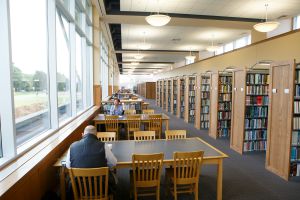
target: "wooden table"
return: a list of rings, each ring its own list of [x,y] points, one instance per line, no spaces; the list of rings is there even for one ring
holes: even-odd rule
[[[110,142],[112,145],[112,151],[117,159],[117,163],[116,168],[132,168],[132,154],[135,153],[144,154],[157,153],[164,152],[164,159],[163,161],[164,165],[172,165],[173,159],[173,152],[177,151],[180,152],[196,151],[199,150],[204,151],[204,155],[203,162],[204,165],[210,165],[212,164],[217,165],[217,200],[222,200],[222,192],[223,170],[223,159],[229,157],[219,150],[199,138],[186,138],[188,139],[170,140],[164,140],[164,139],[149,141],[140,141],[126,140],[122,141]],[[61,195],[62,199],[65,199],[65,167],[63,167],[61,163],[65,161],[66,157],[66,152],[62,157],[58,159],[54,166],[60,167],[60,177]]]
[[[105,116],[104,114],[100,114],[96,116],[93,120],[95,123],[96,128],[98,124],[105,124]],[[166,130],[169,130],[169,118],[166,114],[162,113],[161,116],[162,114],[162,122],[165,123],[166,127]],[[141,122],[144,123],[149,123],[149,115],[147,114],[139,114],[141,117]],[[126,124],[127,122],[127,116],[125,115],[121,116],[119,116],[119,123],[121,123]]]

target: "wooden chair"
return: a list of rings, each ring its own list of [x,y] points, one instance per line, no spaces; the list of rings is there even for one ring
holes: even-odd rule
[[[142,104],[142,110],[147,110],[149,105],[151,104],[144,102]]]
[[[160,199],[160,181],[162,165],[164,154],[162,153],[158,153],[160,154],[155,154],[141,155],[133,154],[132,157],[132,170],[130,174],[131,191],[131,195],[133,190],[134,195],[134,199],[137,200],[138,196],[153,196],[155,195],[158,200]]]
[[[133,134],[132,133],[136,131],[140,131],[141,123],[141,116],[139,115],[128,115],[127,118],[127,127],[128,137],[129,141],[132,135],[133,137]]]
[[[113,115],[105,115],[105,128],[106,132],[116,132],[116,137],[118,140],[118,128],[119,130],[118,123],[118,118],[120,117]]]
[[[133,97],[132,95],[131,100],[138,100],[138,97],[134,96]]]
[[[180,139],[185,139],[186,137],[186,130],[167,130],[166,129],[165,134],[167,140]]]
[[[154,110],[153,109],[150,109],[146,110],[142,110],[142,114],[154,114]]]
[[[124,110],[124,114],[127,115],[132,115],[136,114],[136,110],[130,110],[132,109],[128,110]]]
[[[177,200],[177,194],[186,193],[194,193],[195,200],[198,200],[198,189],[200,170],[202,163],[204,151],[198,151],[196,152],[173,152],[173,168],[166,168],[166,180],[167,190],[171,192],[172,195],[174,195],[174,199]]]
[[[116,139],[116,133],[114,132],[97,132],[97,137],[100,141],[105,142],[115,141]]]
[[[160,114],[150,114],[149,117],[149,125],[148,130],[151,131],[155,131],[156,135],[159,138],[157,139],[161,139],[162,125],[162,115]]]
[[[108,191],[108,184],[109,168],[107,167],[104,167],[100,168],[70,168],[69,171],[69,175],[71,180],[74,197],[75,200],[92,199],[104,200],[113,199],[111,195],[109,198]]]
[[[134,134],[134,140],[138,141],[151,140],[155,140],[155,131],[135,131]]]

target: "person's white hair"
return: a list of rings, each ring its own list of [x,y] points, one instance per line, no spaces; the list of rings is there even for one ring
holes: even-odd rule
[[[84,135],[88,134],[92,134],[96,135],[97,131],[95,127],[96,126],[88,125],[84,130]]]

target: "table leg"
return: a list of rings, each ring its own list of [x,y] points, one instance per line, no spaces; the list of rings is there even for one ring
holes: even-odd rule
[[[222,189],[223,173],[223,159],[219,159],[218,163],[217,174],[217,200],[222,200]]]
[[[169,130],[169,120],[166,120],[166,130]]]
[[[65,179],[65,168],[66,167],[62,166],[60,168],[60,190],[61,200],[65,200],[66,198],[66,194]]]

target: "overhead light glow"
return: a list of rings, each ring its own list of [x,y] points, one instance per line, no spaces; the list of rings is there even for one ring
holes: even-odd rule
[[[265,14],[265,22],[259,23],[254,25],[253,28],[259,32],[264,32],[264,33],[273,31],[274,30],[280,25],[280,23],[276,21],[268,21],[267,12],[267,10],[268,4],[265,4],[266,9]]]
[[[135,59],[140,60],[144,58],[144,56],[140,54],[136,54],[134,57]]]
[[[153,26],[160,27],[165,25],[169,23],[171,19],[171,17],[170,16],[157,13],[157,14],[150,15],[145,18],[147,22],[148,23]]]
[[[141,64],[138,62],[130,62],[132,63],[130,64],[135,66]]]

